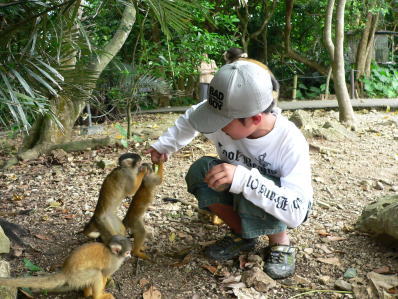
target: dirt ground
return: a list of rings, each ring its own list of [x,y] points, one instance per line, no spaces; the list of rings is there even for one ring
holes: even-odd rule
[[[278,281],[275,287],[264,293],[258,293],[251,298],[353,298],[352,294],[338,293],[334,283],[341,278],[349,284],[367,284],[366,273],[376,269],[384,269],[384,273],[398,273],[398,248],[384,245],[367,234],[356,231],[354,226],[364,206],[383,196],[398,192],[398,114],[393,112],[369,111],[356,111],[358,129],[339,140],[327,140],[313,137],[307,138],[313,149],[311,152],[315,206],[310,219],[298,228],[289,231],[292,243],[298,248],[296,276]],[[225,225],[217,226],[200,216],[191,205],[162,201],[164,197],[179,198],[195,204],[195,198],[186,191],[184,176],[190,164],[201,156],[214,153],[212,145],[199,136],[191,144],[172,156],[166,165],[166,176],[162,185],[158,187],[155,202],[146,215],[146,223],[153,231],[153,238],[147,241],[147,251],[152,257],[151,261],[129,259],[114,276],[114,283],[107,289],[119,298],[154,298],[181,298],[235,298],[234,291],[222,280],[229,276],[239,278],[243,271],[238,260],[217,263],[206,258],[202,253],[203,246],[209,242],[219,239],[228,231]],[[68,155],[57,159],[48,156],[21,164],[0,173],[0,216],[29,230],[29,235],[22,239],[33,247],[21,248],[13,244],[11,253],[1,257],[11,262],[12,276],[25,275],[28,271],[23,262],[23,257],[28,259],[48,272],[55,271],[72,249],[89,240],[80,232],[93,213],[101,183],[112,167],[99,168],[96,161],[114,161],[126,150],[122,148],[107,148]],[[130,144],[130,151],[139,153],[167,127],[172,124],[178,114],[136,115],[134,125],[135,141]],[[339,117],[336,111],[317,110],[311,113],[313,121],[319,125]],[[18,139],[2,137],[0,155],[1,159],[8,157]],[[34,298],[80,298],[80,292],[63,294],[42,294]],[[347,269],[355,269],[353,278],[342,278]],[[102,134],[116,134],[113,126],[109,124]],[[121,217],[125,212],[128,202],[127,198],[120,212]],[[256,253],[261,254],[261,247],[267,244],[265,237]]]

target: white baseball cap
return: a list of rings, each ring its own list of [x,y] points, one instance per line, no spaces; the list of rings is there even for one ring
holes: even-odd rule
[[[233,120],[239,118],[244,118],[252,116],[262,112],[270,106],[273,100],[271,76],[269,71],[252,62],[246,61],[235,61],[237,62],[225,65],[219,69],[210,83],[208,99],[200,104],[189,116],[189,123],[198,131],[204,133],[212,133],[224,127]]]

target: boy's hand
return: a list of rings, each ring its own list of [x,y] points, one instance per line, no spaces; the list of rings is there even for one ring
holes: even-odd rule
[[[206,175],[204,179],[204,182],[206,182],[210,188],[211,188],[217,191],[223,191],[227,189],[232,183],[236,166],[228,163],[223,163],[215,166],[210,169]]]
[[[152,147],[147,148],[149,149],[144,150],[144,154],[149,154],[151,155],[151,159],[152,163],[158,164],[158,163],[162,161],[162,162],[166,162],[168,160],[168,156],[166,153],[162,154],[157,151],[157,150]]]

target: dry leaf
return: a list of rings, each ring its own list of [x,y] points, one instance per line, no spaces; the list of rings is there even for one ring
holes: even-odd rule
[[[49,240],[51,239],[47,236],[39,234],[36,234],[35,237],[39,238],[37,239],[45,240]]]
[[[214,275],[217,271],[217,268],[213,266],[209,265],[202,265],[202,267],[210,272]]]
[[[337,257],[333,257],[329,258],[317,258],[317,260],[323,263],[339,266],[341,266],[340,259]]]
[[[338,236],[327,236],[327,239],[331,241],[339,241],[348,239],[346,237]]]
[[[170,242],[174,242],[176,238],[176,234],[173,232],[171,232],[169,236],[169,240]]]
[[[382,266],[384,267],[380,267],[373,270],[373,272],[380,274],[386,274],[391,273],[391,270],[389,266]]]
[[[143,299],[159,299],[163,296],[161,296],[161,292],[158,290],[153,286],[151,286],[148,290],[143,293]]]
[[[14,201],[20,201],[24,199],[24,195],[17,194],[13,194],[12,199]]]
[[[70,215],[65,215],[64,218],[67,219],[73,219],[77,216],[73,214],[68,214]]]
[[[330,235],[331,234],[324,230],[318,230],[315,232],[319,234],[318,235],[322,236],[320,237],[325,237]]]

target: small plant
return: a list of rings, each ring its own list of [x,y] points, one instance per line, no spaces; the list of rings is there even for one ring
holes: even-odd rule
[[[34,272],[42,271],[44,270],[40,267],[32,263],[33,262],[26,258],[23,259],[23,260],[25,268],[27,268],[29,271]]]
[[[364,85],[364,91],[366,92],[367,96],[376,98],[379,97],[383,98],[385,97],[390,98],[394,98],[398,97],[398,70],[391,67],[382,67],[376,64],[372,64],[371,69],[371,76],[361,79]]]
[[[325,92],[326,86],[326,84],[321,84],[320,87],[312,86],[308,87],[304,84],[303,83],[299,83],[296,95],[297,100],[298,99],[310,99],[319,98],[320,95]]]

